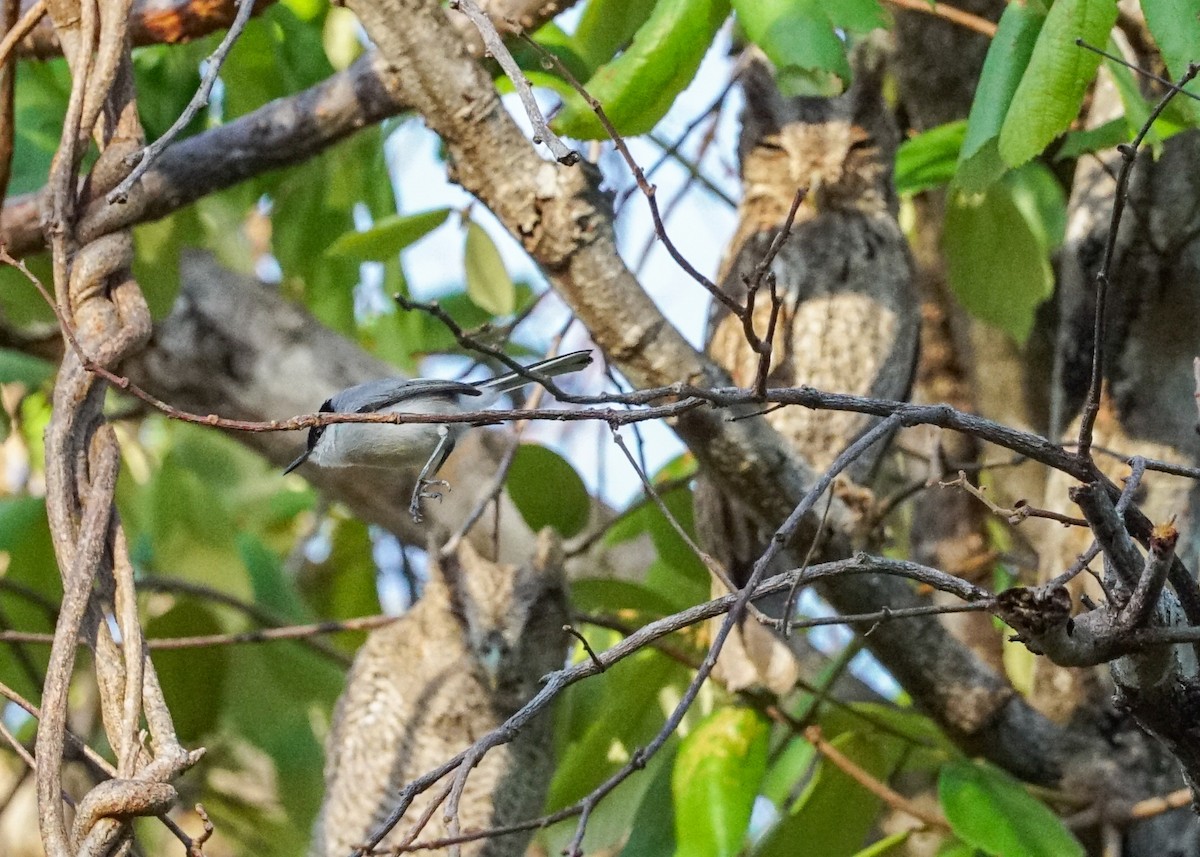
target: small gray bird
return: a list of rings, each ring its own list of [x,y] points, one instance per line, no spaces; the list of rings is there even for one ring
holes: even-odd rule
[[[430,581],[420,601],[394,623],[372,632],[356,657],[333,716],[325,770],[326,792],[315,829],[309,857],[345,857],[374,834],[397,805],[399,791],[412,780],[434,769],[506,721],[538,691],[541,677],[564,665],[570,642],[562,627],[569,619],[559,540],[550,529],[540,532],[532,558],[521,566],[496,563],[481,557],[465,539],[448,558],[430,551]],[[524,726],[511,741],[488,752],[468,776],[460,803],[458,820],[462,831],[492,829],[538,816],[554,771],[552,719],[545,711]],[[518,857],[526,852],[532,830],[464,844],[463,857]],[[393,847],[425,812],[443,784],[417,796],[399,825],[382,839],[379,849]],[[419,836],[423,841],[445,837],[449,829],[439,809]]]
[[[400,469],[422,466],[409,508],[414,520],[420,521],[420,499],[440,497],[437,492],[426,491],[427,486],[445,483],[435,478],[467,423],[434,424],[430,423],[389,424],[338,423],[309,428],[306,449],[284,471],[285,475],[307,461],[322,467],[370,467]],[[318,410],[323,413],[456,414],[486,409],[507,393],[534,382],[537,375],[552,377],[582,370],[592,362],[591,352],[584,349],[525,366],[526,375],[510,372],[480,383],[433,379],[385,378],[344,389],[324,402]]]

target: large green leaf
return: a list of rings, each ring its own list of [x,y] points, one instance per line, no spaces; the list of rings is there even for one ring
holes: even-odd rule
[[[51,161],[59,143],[62,122],[70,92],[71,78],[64,60],[52,60],[47,62],[21,62],[16,64],[16,81],[14,93],[14,112],[12,173],[7,191],[10,196],[36,190],[46,183]]]
[[[850,80],[851,72],[844,43],[835,32],[833,23],[819,0],[734,0],[733,7],[748,39],[761,48],[775,66],[780,89],[787,95],[796,94],[816,73],[831,73],[840,78],[843,86]]]
[[[646,503],[634,511],[627,514],[612,526],[605,538],[606,544],[617,544],[645,535],[650,537],[656,549],[656,559],[646,572],[645,585],[680,609],[707,599],[710,589],[710,576],[702,561],[680,536],[656,504]],[[678,487],[660,496],[672,517],[695,539],[692,493],[687,487]]]
[[[330,76],[334,70],[328,59],[322,43],[323,20],[316,18],[306,21],[287,5],[281,3],[269,7],[259,16],[251,20],[234,45],[222,69],[222,78],[226,84],[223,101],[227,118],[232,118],[246,114],[270,101],[308,88]]]
[[[677,857],[731,857],[741,852],[745,842],[753,804],[766,769],[769,727],[763,716],[749,709],[726,707],[717,710],[699,725],[682,743],[676,758],[672,784],[676,825]]]
[[[473,221],[467,224],[464,253],[465,275],[468,295],[475,304],[492,315],[509,315],[514,311],[516,302],[515,285],[496,246],[486,231]]]
[[[1113,0],[1057,0],[1050,9],[1040,31],[1031,57],[1014,95],[1000,132],[998,143],[1000,155],[1008,166],[1021,165],[1040,153],[1076,119],[1087,88],[1095,76],[1101,56],[1077,45],[1076,40],[1081,39],[1092,45],[1105,45],[1117,17],[1117,7]]]
[[[550,449],[534,444],[522,444],[518,450],[507,478],[508,494],[531,529],[537,530],[550,525],[565,537],[570,537],[583,529],[589,519],[591,500],[585,485],[570,463]]]
[[[614,57],[617,52],[628,44],[653,11],[655,4],[646,0],[590,0],[585,6],[572,40],[577,54],[587,66],[590,74]]]
[[[162,650],[153,653],[153,661],[179,737],[187,744],[198,743],[202,737],[215,729],[221,714],[230,659],[230,646],[210,646],[201,648]],[[191,602],[177,604],[161,615],[151,618],[145,625],[146,638],[164,638],[214,635],[227,630],[212,610],[204,604]]]
[[[1083,857],[1084,849],[1058,817],[1026,791],[1016,779],[992,766],[963,761],[949,764],[942,769],[938,782],[938,796],[947,819],[958,837],[988,854],[1002,857]]]
[[[664,750],[659,755],[663,762],[649,783],[633,818],[628,840],[620,853],[620,857],[661,857],[675,852],[675,828],[674,805],[671,787],[674,765],[674,760],[668,750]]]
[[[0,588],[0,618],[14,629],[48,633],[54,630],[56,608],[61,599],[61,583],[51,541],[44,500],[40,498],[24,497],[0,500],[0,555],[3,559],[2,578],[20,589]],[[4,647],[0,659],[0,679],[29,698],[36,699],[40,692],[49,653],[48,648],[15,644]]]
[[[1200,43],[1200,15],[1193,0],[1142,0],[1141,7],[1152,35],[1171,75],[1177,79],[1182,76],[1190,63],[1198,60],[1197,47]],[[1197,106],[1193,102],[1187,107],[1192,116],[1196,116]],[[1189,91],[1196,92],[1200,87],[1194,82],[1188,86]],[[1185,98],[1177,101],[1191,101]]]
[[[966,135],[962,143],[957,180],[962,187],[970,191],[981,191],[1005,172],[1006,167],[999,154],[998,139],[1013,98],[1024,74],[1046,16],[1031,5],[1013,3],[1006,6],[986,57],[969,115]]]
[[[643,651],[585,682],[572,685],[562,696],[554,714],[558,764],[546,805],[552,809],[563,807],[588,794],[627,762],[629,753],[646,744],[664,723],[664,700],[678,698],[690,672],[656,651]],[[589,854],[618,845],[628,837],[635,812],[662,765],[669,764],[675,744],[674,738],[649,763],[646,770],[628,778],[600,803],[588,824],[583,850]],[[575,832],[575,818],[549,828],[545,838],[548,853],[559,853]],[[589,638],[596,649],[604,649],[603,634],[589,632]]]
[[[362,261],[388,261],[402,250],[416,242],[444,223],[450,213],[450,208],[439,208],[406,215],[395,214],[382,218],[366,231],[352,231],[345,233],[330,245],[326,251],[327,255],[344,257]]]
[[[960,152],[966,131],[966,122],[961,120],[935,127],[903,142],[897,151],[895,163],[895,183],[897,192],[901,194],[913,194],[946,184],[954,177]]]
[[[1022,343],[1029,336],[1037,306],[1052,293],[1053,277],[1046,250],[1039,235],[1014,200],[1012,188],[1004,183],[996,183],[981,194],[955,193],[946,213],[943,241],[950,283],[965,307],[976,316],[1003,329]]]
[[[821,762],[816,774],[787,817],[768,833],[752,853],[757,857],[791,857],[799,851],[814,854],[852,854],[863,848],[876,822],[882,801],[845,773],[826,760]],[[832,744],[857,765],[879,780],[886,781],[893,772],[905,749],[903,742],[887,736],[846,733],[832,740]]]
[[[56,368],[49,361],[7,348],[0,348],[0,384],[18,382],[30,389],[39,387],[53,376]]]
[[[729,0],[658,0],[651,15],[637,31],[630,46],[619,56],[599,69],[584,85],[589,94],[600,102],[608,118],[622,135],[635,135],[649,132],[666,113],[679,93],[690,83],[717,31],[729,13]],[[552,125],[559,134],[583,139],[603,139],[608,135],[588,104],[577,93],[565,96],[563,109]]]

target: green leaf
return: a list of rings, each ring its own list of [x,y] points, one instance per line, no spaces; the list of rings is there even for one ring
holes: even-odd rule
[[[852,854],[862,848],[875,825],[882,802],[855,780],[827,761],[822,761],[815,775],[789,815],[767,834],[753,853],[757,857],[793,857],[798,842],[804,842],[805,854]],[[905,743],[887,736],[847,733],[834,738],[830,743],[875,778],[887,782],[905,751]]]
[[[1193,0],[1142,0],[1141,5],[1148,27],[1172,77],[1178,80],[1184,73],[1190,63],[1199,59],[1196,45],[1200,45],[1200,15]],[[1189,91],[1196,91],[1196,86],[1194,82],[1188,86]]]
[[[155,651],[152,658],[179,736],[184,742],[193,744],[215,729],[221,713],[229,665],[229,646],[207,646],[194,648]],[[175,605],[161,615],[152,618],[144,625],[147,639],[214,635],[227,631],[211,608],[193,600]]]
[[[50,306],[24,274],[12,266],[0,264],[0,314],[9,324],[19,327],[45,322],[55,322],[55,316]],[[49,292],[53,292],[53,275],[48,254],[28,256],[23,260],[30,271],[46,288]]]
[[[243,532],[237,535],[236,540],[239,554],[248,571],[254,594],[254,602],[268,607],[275,612],[297,621],[307,621],[312,618],[283,570],[280,558],[252,534]]]
[[[40,498],[23,497],[0,499],[0,565],[4,580],[21,588],[23,592],[0,589],[0,610],[5,622],[18,629],[46,633],[53,632],[57,608],[62,596],[60,577],[50,535],[44,500]],[[4,657],[0,657],[0,680],[30,698],[36,699],[41,690],[49,654],[49,647],[16,644],[6,648]]]
[[[223,99],[226,119],[246,114],[274,99],[306,89],[329,77],[334,70],[327,57],[322,42],[322,20],[304,20],[285,4],[277,4],[268,8],[258,17],[252,18],[235,43],[222,69],[221,76],[226,84]]]
[[[605,544],[616,544],[648,534],[656,548],[657,558],[647,571],[645,581],[646,586],[671,602],[678,610],[707,599],[710,586],[710,577],[704,565],[671,524],[656,504],[647,503],[616,522],[605,537]],[[694,538],[693,504],[691,491],[684,486],[661,495],[664,505],[686,532]]]
[[[205,234],[205,225],[201,223],[196,206],[189,206],[167,217],[134,227],[134,241],[135,255],[133,269],[153,317],[157,319],[165,317],[171,310],[180,286],[180,256],[185,248],[197,246],[199,237]],[[241,229],[239,222],[233,226],[234,231]]]
[[[761,785],[761,794],[785,812],[794,796],[797,785],[813,767],[816,756],[816,750],[809,742],[800,737],[795,737],[790,739],[784,748],[773,759]]]
[[[903,142],[897,151],[895,163],[895,179],[896,189],[899,194],[913,194],[949,183],[954,177],[967,126],[966,121],[960,120],[935,127]]]
[[[840,0],[836,3],[824,3],[829,19],[836,28],[858,33],[865,33],[877,28],[887,28],[890,22],[888,16],[879,0]]]
[[[550,449],[534,444],[521,444],[507,478],[508,494],[531,529],[536,530],[552,525],[563,537],[569,537],[581,531],[588,521],[591,503],[590,496],[582,480],[568,461]]]
[[[356,518],[338,520],[330,537],[330,552],[322,563],[308,566],[298,581],[301,592],[320,617],[331,619],[343,619],[381,613],[376,580],[378,571],[373,558],[372,546],[367,526]],[[329,642],[350,654],[365,641],[366,631],[333,635]]]
[[[1028,64],[1046,16],[1030,6],[1012,2],[1006,6],[986,57],[969,116],[966,135],[962,143],[957,180],[962,187],[971,191],[981,191],[1003,174],[1005,167],[998,150],[998,139],[1013,98]]]
[[[599,69],[584,85],[589,94],[600,102],[608,118],[621,134],[631,136],[649,132],[667,112],[677,96],[692,80],[717,31],[729,13],[729,0],[658,0],[649,18],[637,31],[630,46],[619,56]],[[553,123],[554,130],[563,135],[583,139],[604,139],[607,134],[592,110],[580,95],[565,96],[563,109]]]
[[[659,653],[645,650],[585,682],[570,686],[561,698],[555,712],[555,742],[558,764],[546,806],[553,809],[573,803],[597,787],[628,761],[629,754],[649,741],[660,729],[665,719],[664,706],[679,697],[691,672]],[[603,848],[614,847],[628,837],[636,809],[663,764],[669,766],[678,742],[673,738],[651,759],[646,771],[623,782],[602,802],[588,823],[584,846],[585,853],[596,853]],[[548,829],[545,839],[548,854],[558,854],[575,833],[576,818]],[[598,631],[587,636],[598,651],[619,639],[612,631],[607,638]]]
[[[674,601],[663,596],[654,590],[642,584],[610,577],[572,580],[571,591],[572,603],[582,612],[592,611],[614,613],[625,610],[633,610],[661,617],[677,611],[677,606]]]
[[[979,318],[1003,329],[1020,342],[1024,342],[1032,328],[1036,307],[1052,293],[1053,276],[1045,248],[1038,235],[1014,200],[1012,188],[1000,182],[981,194],[955,193],[947,210],[943,240],[950,284],[965,307]]]
[[[644,0],[589,0],[584,9],[574,33],[573,42],[577,55],[587,64],[589,75],[628,44],[653,11],[655,4]]]
[[[516,299],[514,284],[493,241],[484,229],[473,221],[467,224],[464,257],[467,293],[476,305],[493,315],[508,315],[514,311]]]
[[[676,758],[672,782],[675,804],[676,857],[731,857],[741,852],[745,841],[753,804],[766,768],[769,728],[764,716],[745,708],[727,707],[716,710],[683,740]]]
[[[1063,143],[1054,154],[1054,162],[1077,158],[1083,155],[1111,148],[1125,141],[1131,136],[1128,123],[1124,117],[1119,117],[1094,128],[1078,131],[1073,131],[1065,135]]]
[[[676,849],[674,805],[671,788],[671,781],[673,773],[673,759],[663,758],[671,764],[662,764],[649,784],[633,818],[628,840],[620,853],[620,857],[657,857],[674,854]]]
[[[885,837],[858,852],[854,857],[900,857],[908,851],[900,847],[906,843],[913,831],[905,830]]]
[[[54,60],[46,62],[16,62],[16,81],[14,91],[13,157],[11,178],[7,192],[9,196],[34,191],[45,184],[53,156],[58,146],[62,122],[71,88],[71,77],[64,60]]]
[[[1085,850],[1058,817],[1026,791],[1019,782],[1006,773],[992,766],[963,761],[944,766],[938,779],[938,794],[942,807],[955,834],[965,842],[997,857],[1083,857]]]
[[[761,48],[775,66],[780,90],[787,95],[794,95],[799,84],[819,72],[832,73],[845,85],[851,78],[851,70],[846,55],[846,47],[835,31],[833,23],[819,0],[734,0],[732,5],[749,40]]]
[[[1041,163],[1032,163],[1006,174],[1003,181],[1011,190],[1014,203],[1021,212],[1037,238],[1044,252],[1048,254],[1061,245],[1065,237],[1066,221],[1066,193],[1051,170]]]
[[[1117,6],[1113,0],[1057,0],[1051,8],[1040,31],[1031,57],[1015,93],[1001,129],[998,143],[1000,155],[1008,166],[1019,166],[1039,154],[1058,136],[1065,131],[1078,114],[1086,89],[1094,78],[1101,59],[1100,55],[1076,45],[1077,38],[1093,45],[1105,45],[1117,17]]]
[[[0,348],[0,383],[20,383],[30,389],[39,387],[53,376],[55,369],[54,365],[48,361],[12,349]]]
[[[343,257],[363,261],[389,261],[402,250],[416,242],[445,222],[451,210],[447,208],[438,208],[418,213],[405,215],[397,214],[382,218],[366,231],[350,231],[343,234],[327,248],[326,255]]]

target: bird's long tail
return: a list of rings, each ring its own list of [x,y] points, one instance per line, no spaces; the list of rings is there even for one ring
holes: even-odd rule
[[[545,375],[550,378],[579,371],[592,363],[592,353],[588,350],[580,350],[534,363],[525,367],[525,373]],[[520,388],[534,382],[532,378],[515,372],[510,372],[496,377],[479,385],[500,394]]]

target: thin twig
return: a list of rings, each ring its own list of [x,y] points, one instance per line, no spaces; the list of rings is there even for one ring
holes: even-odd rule
[[[805,737],[817,751],[844,773],[891,807],[913,817],[928,826],[949,832],[951,826],[941,814],[928,811],[901,795],[873,776],[823,738],[819,727],[814,725],[805,730]]]
[[[626,143],[608,118],[601,104],[591,95],[558,57],[545,50],[542,46],[525,36],[526,41],[543,59],[551,64],[585,101],[594,112],[634,176],[637,185],[647,200],[656,232],[672,259],[685,273],[731,311],[739,315],[744,310],[736,301],[696,269],[679,250],[667,234],[656,199],[656,186],[650,184],[641,168],[633,157]]]
[[[992,501],[986,494],[986,489],[974,485],[966,476],[965,472],[960,470],[956,479],[938,482],[941,488],[959,487],[979,500],[992,512],[1005,518],[1010,524],[1017,525],[1031,517],[1047,519],[1069,526],[1088,527],[1087,521],[1081,518],[1066,515],[1050,510],[1034,507],[1022,500],[1012,509],[1002,507]]]
[[[214,52],[207,58],[199,87],[181,114],[165,133],[130,158],[129,162],[133,169],[106,197],[109,204],[122,204],[126,202],[133,187],[148,170],[160,153],[167,148],[209,102],[213,88],[229,52],[249,21],[255,5],[255,0],[238,0],[238,9],[234,20]]]
[[[478,30],[490,55],[497,61],[513,85],[534,128],[533,143],[545,143],[557,161],[564,166],[572,166],[581,160],[579,153],[564,144],[560,138],[551,130],[534,98],[528,79],[507,48],[491,20],[472,0],[450,0],[450,7],[464,14]]]
[[[1157,119],[1182,88],[1200,73],[1200,64],[1190,62],[1185,72],[1153,108],[1132,142],[1116,147],[1122,159],[1115,187],[1111,217],[1101,265],[1096,274],[1096,303],[1093,333],[1091,376],[1088,393],[1083,409],[1076,453],[1083,459],[1090,460],[1090,450],[1095,422],[1098,416],[1104,375],[1105,343],[1107,324],[1107,304],[1111,271],[1114,261],[1117,237],[1128,193],[1128,185],[1138,150]],[[1080,39],[1075,41],[1079,47],[1096,50]]]
[[[978,16],[942,2],[934,2],[934,0],[884,0],[889,4],[901,9],[922,13],[934,16],[963,27],[990,38],[994,38],[998,29],[997,25],[988,19]]]
[[[181,637],[150,638],[145,641],[151,650],[171,650],[298,640],[317,635],[369,630],[390,624],[396,620],[395,616],[376,615],[348,619],[227,633]],[[16,631],[0,631],[0,642],[19,642],[35,644],[49,644],[53,642],[53,634]]]
[[[47,0],[37,0],[8,32],[0,42],[0,64],[7,62],[15,47],[38,23],[47,13]]]
[[[796,600],[799,589],[799,577],[797,577],[785,598],[783,611],[778,626],[784,639],[788,638],[794,626],[790,618],[795,608]],[[829,491],[821,519],[800,567],[805,568],[809,566],[814,556],[832,506],[833,492]]]
[[[736,592],[739,588],[730,577],[727,570],[709,554],[701,549],[668,508],[644,470],[634,458],[621,435],[614,429],[611,434],[614,442],[624,455],[641,482],[645,492],[675,532],[693,554],[699,559],[709,572],[721,582],[729,592]]]
[[[580,642],[586,653],[600,672],[604,672],[606,669],[605,665],[601,662],[596,653],[584,635],[570,624],[563,624],[562,630],[568,633]]]

